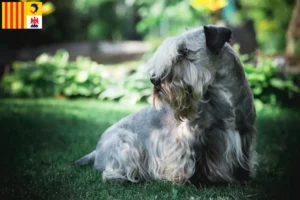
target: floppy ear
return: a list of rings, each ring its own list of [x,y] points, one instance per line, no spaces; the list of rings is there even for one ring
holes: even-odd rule
[[[225,42],[229,42],[230,38],[231,40],[231,35],[232,33],[230,29],[224,27],[208,26],[204,26],[204,31],[206,39],[206,44],[207,48],[213,52],[214,54],[218,54],[222,48],[224,46]]]

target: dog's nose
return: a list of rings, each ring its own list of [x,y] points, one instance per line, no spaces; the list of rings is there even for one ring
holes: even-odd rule
[[[161,82],[162,81],[158,78],[150,78],[151,83],[155,86],[159,86]]]

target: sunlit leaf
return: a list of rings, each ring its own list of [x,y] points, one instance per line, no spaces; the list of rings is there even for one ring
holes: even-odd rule
[[[125,95],[126,93],[126,91],[122,88],[115,87],[111,87],[109,88],[108,88],[98,96],[98,98],[103,100],[106,99],[113,100],[121,97]]]
[[[50,14],[54,12],[55,11],[55,7],[52,2],[47,2],[43,4],[42,8],[42,12],[43,16],[49,15]]]
[[[102,88],[100,87],[96,87],[93,89],[93,93],[96,94],[100,94],[102,92]]]
[[[256,87],[252,90],[255,95],[260,95],[263,91],[261,87]]]
[[[257,99],[254,100],[255,107],[257,112],[259,112],[263,109],[264,105],[264,104],[261,100]]]
[[[63,91],[63,93],[67,96],[71,96],[73,91],[72,92],[72,88],[70,87],[65,87]]]
[[[36,58],[36,62],[37,64],[41,64],[44,63],[49,62],[50,58],[51,58],[48,54],[44,53],[42,54]]]
[[[18,62],[14,62],[12,65],[12,69],[17,70],[21,69],[22,65],[22,64]]]
[[[88,96],[92,93],[91,92],[88,88],[83,86],[79,86],[78,89],[78,93],[81,95],[86,96]]]
[[[66,50],[62,49],[61,49],[57,51],[53,57],[54,58],[52,58],[55,63],[61,66],[62,66],[66,65],[69,59],[69,54]]]
[[[75,79],[78,83],[82,83],[86,81],[88,78],[88,73],[85,71],[80,71],[77,75]]]
[[[274,78],[270,80],[271,85],[276,88],[281,89],[285,88],[284,87],[284,83],[281,79],[275,78]]]
[[[61,84],[65,83],[65,77],[60,77],[56,79],[56,83]]]
[[[16,92],[17,91],[21,90],[23,86],[23,83],[19,81],[16,81],[12,83],[11,87],[12,91]]]
[[[131,92],[127,92],[125,96],[124,96],[120,99],[120,103],[127,105],[134,105],[140,100],[141,96],[137,91],[133,91]]]
[[[101,83],[101,79],[100,76],[97,76],[92,79],[93,84],[95,84],[96,85]]]
[[[36,80],[42,77],[43,73],[43,71],[41,70],[36,70],[31,73],[29,78],[32,80]]]

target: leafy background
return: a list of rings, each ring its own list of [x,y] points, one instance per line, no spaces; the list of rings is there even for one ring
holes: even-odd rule
[[[151,102],[152,87],[143,69],[144,62],[119,64],[112,66],[108,66],[96,63],[87,57],[79,57],[74,61],[69,61],[68,51],[60,50],[53,56],[45,54],[40,55],[35,61],[23,62],[15,62],[13,65],[13,72],[6,75],[2,82],[2,88],[4,96],[11,97],[20,97],[35,98],[42,97],[73,98],[91,98],[110,101],[118,101],[121,103],[134,105],[139,102]],[[259,110],[265,104],[280,105],[284,106],[285,104],[292,105],[299,101],[300,90],[297,84],[300,78],[296,75],[283,73],[277,62],[266,58],[260,58],[254,67],[253,63],[244,62],[244,69],[252,91],[256,100],[256,104]],[[116,73],[120,73],[124,73],[122,78],[110,78]],[[248,59],[247,56],[241,56],[242,61]],[[132,69],[126,71],[121,69]]]

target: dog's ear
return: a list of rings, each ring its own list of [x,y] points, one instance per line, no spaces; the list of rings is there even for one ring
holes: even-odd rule
[[[204,26],[204,31],[206,39],[206,44],[207,48],[213,52],[214,54],[218,54],[222,48],[224,46],[225,42],[229,42],[230,38],[231,40],[231,35],[232,33],[230,29],[224,27],[208,26]]]

